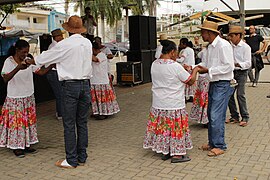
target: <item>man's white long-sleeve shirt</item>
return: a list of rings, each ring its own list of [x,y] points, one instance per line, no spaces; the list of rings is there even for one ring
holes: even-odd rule
[[[230,43],[227,41],[217,36],[212,43],[208,46],[206,54],[206,61],[199,64],[202,66],[204,66],[208,68],[208,78],[210,82],[213,82],[223,80],[229,80],[233,79],[234,61],[233,53],[233,49]]]
[[[250,68],[251,66],[251,50],[250,46],[243,41],[242,40],[236,45],[232,44],[234,57],[234,63],[240,63],[238,64],[242,67],[235,67],[235,70],[246,70]]]
[[[56,44],[52,49],[45,51],[40,55],[35,58],[35,62],[37,66],[42,66],[46,64],[56,64],[58,75],[60,81],[73,79],[90,79],[92,72],[92,45],[90,41],[79,34],[74,34],[68,38],[61,41]]]

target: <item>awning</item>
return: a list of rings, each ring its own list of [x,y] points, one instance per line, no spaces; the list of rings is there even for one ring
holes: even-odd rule
[[[34,33],[24,30],[9,30],[11,31],[7,31],[0,33],[0,38],[1,36],[4,37],[19,37],[23,36],[28,37],[35,37],[37,38],[38,36],[44,34],[42,33]]]
[[[38,1],[42,1],[40,0],[1,0],[0,3],[0,5],[11,4],[20,3],[31,2]]]

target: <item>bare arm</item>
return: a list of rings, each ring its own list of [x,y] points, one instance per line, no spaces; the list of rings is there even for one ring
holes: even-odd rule
[[[53,64],[49,65],[46,69],[45,67],[40,68],[36,73],[35,71],[35,74],[42,75],[43,75],[47,74],[49,70],[51,70],[54,66],[55,68],[55,64]]]
[[[198,69],[199,71],[199,67],[195,67],[192,71],[191,75],[191,79],[185,84],[192,85],[193,85],[196,80]]]
[[[15,69],[13,69],[10,73],[6,74],[3,75],[3,79],[5,83],[6,83],[12,79],[16,73],[20,70],[26,69],[27,67],[27,63],[26,65],[25,61],[22,61],[21,63],[17,65]]]

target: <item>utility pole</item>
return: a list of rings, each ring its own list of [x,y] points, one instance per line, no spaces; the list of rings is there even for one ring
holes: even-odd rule
[[[240,0],[240,10],[239,8],[240,12],[239,11],[240,19],[240,24],[243,29],[245,28],[245,2],[244,4],[245,0]]]

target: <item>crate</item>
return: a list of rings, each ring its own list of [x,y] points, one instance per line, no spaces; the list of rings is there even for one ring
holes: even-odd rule
[[[118,62],[117,64],[116,62],[117,76],[117,84],[124,85],[133,85],[138,84],[143,82],[143,71],[142,62]]]

